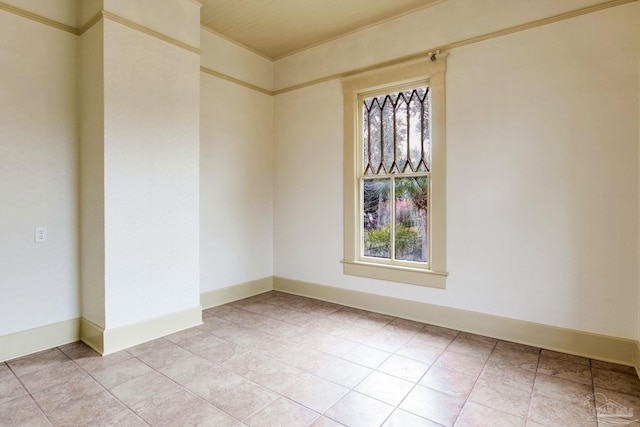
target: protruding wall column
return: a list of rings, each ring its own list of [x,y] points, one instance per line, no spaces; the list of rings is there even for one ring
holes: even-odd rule
[[[102,18],[82,35],[80,51],[81,62],[82,166],[82,221],[83,339],[95,348],[106,354],[199,324],[201,320],[199,281],[199,96],[200,84],[199,31],[199,3],[192,0],[103,0]]]

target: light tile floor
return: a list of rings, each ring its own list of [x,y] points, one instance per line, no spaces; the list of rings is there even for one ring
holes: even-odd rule
[[[187,426],[381,426],[575,426],[633,425],[633,420],[640,417],[640,381],[632,368],[534,348],[277,292],[270,292],[204,311],[202,325],[103,358],[82,343],[75,343],[0,364],[0,426]]]

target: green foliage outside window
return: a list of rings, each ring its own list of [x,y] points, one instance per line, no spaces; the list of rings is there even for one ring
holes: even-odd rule
[[[390,224],[386,224],[379,229],[364,230],[364,242],[365,250],[378,254],[379,257],[390,257],[390,245],[391,229]],[[408,227],[402,224],[397,224],[395,228],[395,244],[397,252],[406,253],[422,250],[419,237],[419,233]]]

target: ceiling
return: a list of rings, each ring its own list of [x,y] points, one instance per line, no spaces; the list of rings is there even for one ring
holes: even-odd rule
[[[201,24],[219,34],[271,59],[275,59],[375,24],[439,3],[444,0],[204,0],[201,10]]]

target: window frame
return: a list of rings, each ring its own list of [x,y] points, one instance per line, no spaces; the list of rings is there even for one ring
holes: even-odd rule
[[[344,253],[343,266],[344,274],[445,289],[447,276],[446,263],[446,146],[445,77],[447,53],[438,53],[427,57],[361,73],[342,79],[344,104],[344,169],[343,173],[344,221]],[[425,84],[429,87],[431,99],[431,167],[429,183],[429,207],[428,216],[429,260],[425,267],[393,264],[364,257],[361,251],[361,194],[362,114],[362,99],[377,94],[391,93],[411,86],[418,87]]]

